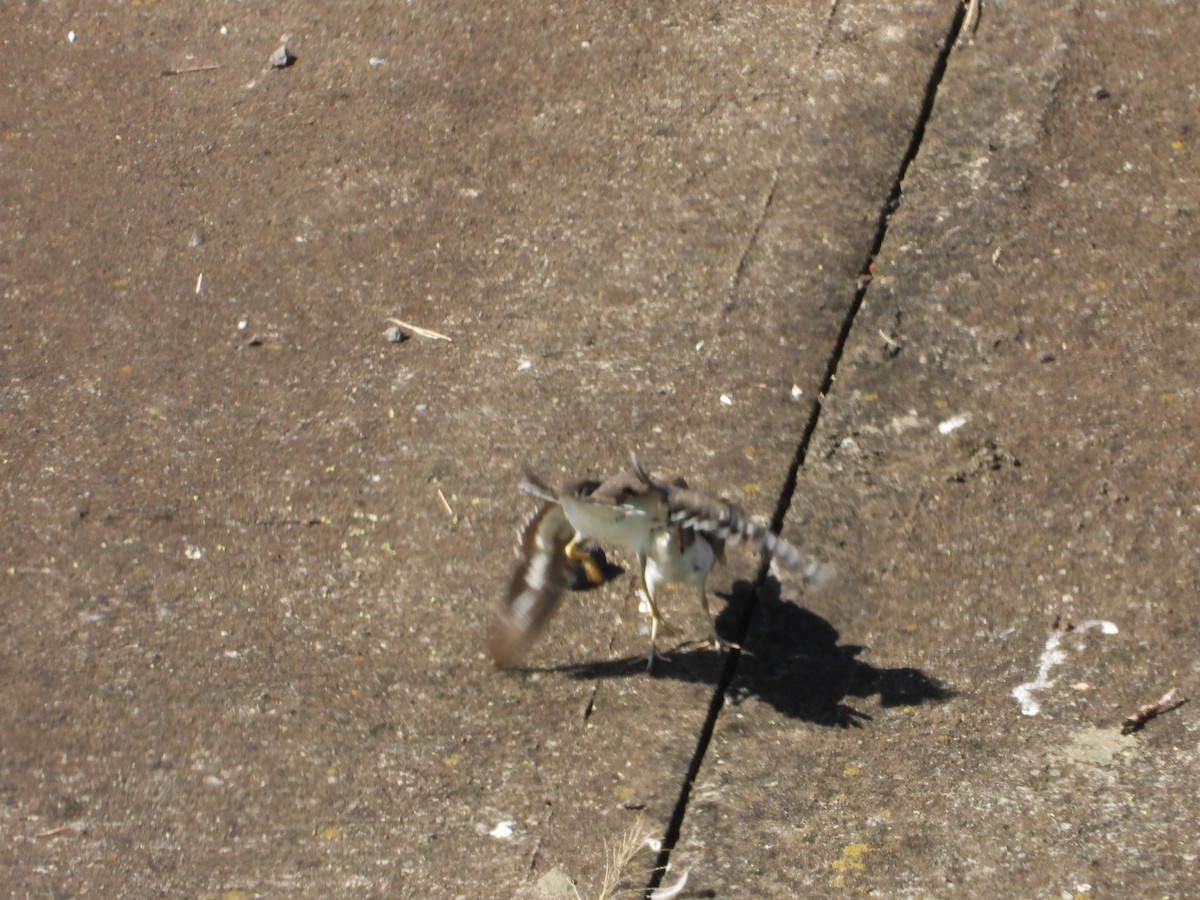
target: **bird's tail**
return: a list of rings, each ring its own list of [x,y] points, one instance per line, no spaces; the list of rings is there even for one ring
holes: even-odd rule
[[[720,510],[681,508],[671,515],[671,520],[683,527],[706,533],[720,540],[731,543],[753,544],[785,567],[799,572],[806,582],[819,585],[828,581],[832,574],[831,566],[809,556],[772,531],[753,521],[732,504],[722,503]]]

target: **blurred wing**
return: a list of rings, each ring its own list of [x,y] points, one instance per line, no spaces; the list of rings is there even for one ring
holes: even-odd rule
[[[518,561],[512,575],[507,593],[499,611],[488,644],[495,665],[502,667],[512,666],[534,640],[558,607],[563,593],[574,581],[564,551],[574,534],[559,505],[545,502],[524,522],[519,532]]]
[[[519,531],[518,561],[489,639],[488,647],[496,666],[507,667],[515,664],[536,638],[557,609],[566,590],[581,591],[601,586],[622,573],[623,569],[609,562],[602,550],[593,544],[576,545],[583,555],[579,558],[568,557],[565,551],[575,533],[558,503],[550,502],[544,504],[526,519]]]

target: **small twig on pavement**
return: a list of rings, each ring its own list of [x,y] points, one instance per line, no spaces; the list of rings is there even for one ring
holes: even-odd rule
[[[79,835],[86,832],[86,826],[80,822],[75,822],[47,830],[35,833],[35,838],[49,838],[56,837],[68,834],[75,835]]]
[[[161,73],[162,76],[173,76],[215,70],[221,68],[221,64],[209,64],[189,67],[165,69]]]
[[[969,42],[977,32],[982,8],[982,0],[963,0],[966,9],[961,34],[969,36],[965,39]]]
[[[1121,731],[1121,735],[1129,735],[1142,729],[1147,722],[1161,714],[1175,709],[1187,702],[1187,698],[1176,699],[1177,689],[1173,687],[1156,702],[1142,707],[1134,714],[1125,719]]]
[[[387,321],[421,336],[436,339],[452,342],[452,338],[438,332],[418,326],[412,324],[395,318],[389,318]]]

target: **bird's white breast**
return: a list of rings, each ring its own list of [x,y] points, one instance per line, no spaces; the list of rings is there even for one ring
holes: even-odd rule
[[[715,562],[715,553],[711,544],[703,536],[697,535],[685,550],[680,550],[678,538],[673,529],[660,532],[655,538],[652,549],[647,558],[646,577],[653,594],[660,583],[703,585]]]

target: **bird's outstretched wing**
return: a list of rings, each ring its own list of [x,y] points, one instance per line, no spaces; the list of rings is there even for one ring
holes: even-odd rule
[[[523,523],[519,531],[518,561],[488,641],[488,648],[496,665],[502,667],[513,666],[537,637],[557,608],[565,591],[588,590],[603,585],[625,571],[609,562],[602,550],[594,544],[576,544],[571,555],[567,551],[575,534],[558,503],[551,501],[541,505]]]

